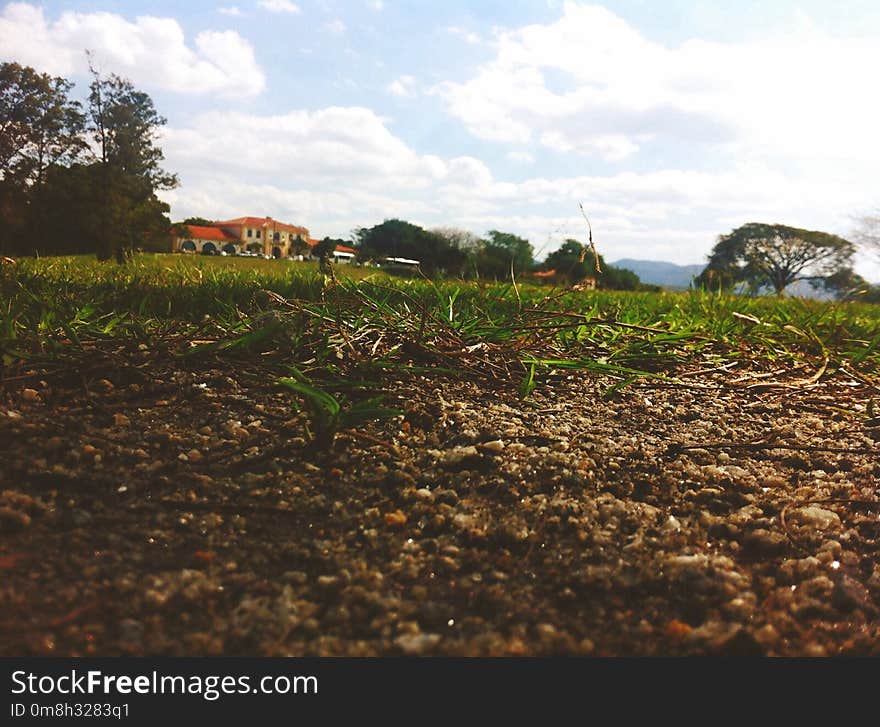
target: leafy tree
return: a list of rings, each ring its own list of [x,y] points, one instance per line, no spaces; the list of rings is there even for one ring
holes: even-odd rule
[[[177,176],[165,172],[160,166],[164,156],[155,142],[158,130],[167,121],[157,113],[150,96],[134,88],[131,82],[114,74],[104,78],[93,68],[88,103],[88,129],[92,135],[101,172],[99,219],[97,234],[99,259],[108,259],[114,255],[119,263],[127,258],[136,241],[168,233],[169,222],[166,216],[169,207],[156,197],[156,191],[173,188],[177,183]]]
[[[430,230],[430,232],[444,239],[453,247],[467,253],[476,253],[483,245],[485,241],[475,234],[465,229],[449,226],[441,226]]]
[[[203,226],[209,226],[213,225],[213,221],[205,218],[199,217],[189,217],[184,220],[182,224],[184,225]]]
[[[574,284],[588,277],[596,278],[598,287],[607,289],[626,290],[634,290],[644,288],[636,274],[629,270],[609,266],[600,255],[599,262],[601,273],[596,270],[596,259],[592,252],[578,241],[573,239],[566,239],[560,248],[547,255],[543,267],[556,270],[559,275]]]
[[[869,282],[851,268],[847,267],[839,270],[821,281],[821,287],[832,294],[837,298],[843,300],[864,300],[872,295],[872,287]]]
[[[311,248],[302,236],[298,235],[291,241],[290,251],[291,255],[309,255]]]
[[[710,256],[707,267],[696,280],[696,284],[708,288],[732,289],[739,285],[756,292],[769,288],[779,294],[796,281],[805,280],[818,287],[823,286],[828,279],[850,267],[855,250],[853,243],[832,234],[795,228],[776,224],[748,223],[719,238]]]
[[[419,260],[423,271],[429,274],[440,272],[460,272],[465,261],[465,254],[442,237],[411,223],[397,219],[391,219],[371,228],[362,228],[355,231],[355,235],[362,257],[372,258],[383,257],[399,257]]]
[[[68,97],[73,84],[62,78],[38,73],[32,68],[13,63],[1,63],[0,68],[0,208],[4,213],[4,229],[0,234],[0,248],[9,249],[8,239],[5,245],[2,236],[19,237],[23,226],[28,226],[27,237],[32,245],[45,249],[48,242],[45,221],[47,211],[44,190],[47,175],[52,168],[73,163],[84,152],[85,144],[82,135],[84,120],[80,105]]]
[[[593,257],[585,255],[585,247],[575,239],[566,239],[560,248],[548,254],[544,263],[545,269],[556,271],[559,276],[565,278],[572,283],[576,283],[590,276],[596,277],[595,265]]]
[[[97,165],[77,163],[70,166],[54,166],[47,172],[43,195],[46,212],[43,224],[46,248],[39,247],[40,252],[50,252],[54,254],[82,254],[94,252],[94,235],[98,225],[100,171]]]
[[[312,256],[319,258],[332,254],[338,245],[345,245],[345,241],[328,237],[325,237],[311,249]]]
[[[529,241],[513,234],[491,229],[478,255],[478,269],[481,275],[497,279],[502,279],[510,276],[512,267],[515,276],[530,271],[534,266],[534,249]]]
[[[859,218],[857,227],[853,232],[853,239],[867,251],[872,253],[880,258],[880,209],[871,214],[865,215]]]
[[[432,233],[442,238],[453,248],[461,252],[461,263],[459,271],[463,276],[477,274],[480,252],[484,247],[486,241],[470,231],[460,228],[449,226],[442,226],[430,229]]]

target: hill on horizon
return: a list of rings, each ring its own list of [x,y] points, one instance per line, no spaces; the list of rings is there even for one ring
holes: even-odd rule
[[[629,259],[625,258],[609,263],[615,267],[627,269],[635,273],[643,283],[678,289],[688,289],[693,278],[701,273],[706,264],[697,264],[681,265],[664,261],[656,261]]]
[[[705,264],[698,264],[680,265],[665,261],[653,261],[629,259],[621,259],[609,264],[615,267],[630,270],[639,276],[641,282],[671,289],[682,290],[689,288],[694,277],[700,274],[704,268]],[[834,296],[826,291],[813,288],[807,281],[798,281],[786,288],[786,295],[790,297],[800,297],[821,300],[830,300]]]

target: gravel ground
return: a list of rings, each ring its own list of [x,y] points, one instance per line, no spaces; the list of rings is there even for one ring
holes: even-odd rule
[[[10,383],[0,393],[0,651],[5,655],[558,655],[859,655],[880,653],[880,588],[877,444],[880,422],[864,412],[876,388],[839,374],[809,385],[781,372],[705,373],[686,386],[636,384],[607,399],[609,381],[582,374],[555,378],[528,397],[435,377],[387,382],[406,416],[339,434],[330,450],[314,450],[285,390],[237,381],[221,370],[162,369],[133,362],[101,377],[74,382],[46,375]]]

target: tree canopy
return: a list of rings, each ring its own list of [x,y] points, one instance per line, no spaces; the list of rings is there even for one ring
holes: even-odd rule
[[[491,229],[477,254],[477,270],[481,277],[492,278],[497,280],[509,278],[512,272],[516,277],[534,268],[534,252],[533,247],[529,241],[514,234]]]
[[[733,289],[740,287],[755,292],[769,289],[781,295],[791,283],[802,280],[808,281],[814,286],[828,289],[845,276],[841,276],[842,271],[851,271],[855,246],[850,241],[829,233],[801,229],[778,224],[748,223],[719,238],[710,255],[707,267],[696,280],[697,285],[709,288]]]
[[[41,242],[46,236],[48,206],[46,184],[50,171],[58,167],[75,163],[87,149],[83,133],[85,119],[79,103],[68,97],[73,84],[62,78],[39,73],[32,68],[15,63],[1,63],[0,68],[0,212],[4,221],[0,235],[0,251],[21,252],[22,230],[27,229],[30,238]]]
[[[100,175],[97,241],[99,258],[107,259],[114,255],[119,262],[123,261],[139,241],[167,234],[168,221],[165,215],[170,209],[156,197],[156,191],[176,187],[177,177],[160,168],[164,155],[155,142],[158,129],[167,122],[156,110],[150,97],[133,86],[131,82],[115,74],[104,77],[93,68],[88,102],[88,130],[93,138]]]
[[[636,274],[629,270],[614,267],[607,264],[600,254],[598,258],[601,272],[596,270],[596,256],[580,242],[574,239],[566,239],[560,247],[547,255],[543,267],[557,271],[558,276],[566,279],[571,283],[577,283],[588,277],[596,278],[598,288],[625,290],[635,290],[641,287],[640,279]]]
[[[876,255],[880,256],[880,210],[877,210],[870,214],[864,215],[858,219],[858,224],[853,233],[854,240],[861,245],[868,251]]]
[[[439,273],[459,274],[465,261],[465,254],[446,239],[417,225],[398,219],[390,219],[370,228],[360,228],[354,233],[361,258],[398,257],[419,260],[423,271],[428,274]]]
[[[156,197],[156,191],[176,186],[177,178],[161,169],[162,153],[156,142],[156,133],[165,120],[157,113],[149,96],[135,88],[128,80],[115,75],[104,77],[94,71],[85,110],[70,95],[74,85],[62,77],[52,77],[16,63],[1,63],[0,68],[0,210],[5,225],[0,226],[0,251],[13,254],[95,252],[104,260],[113,256],[122,261],[133,247],[167,249],[169,225],[168,206]]]

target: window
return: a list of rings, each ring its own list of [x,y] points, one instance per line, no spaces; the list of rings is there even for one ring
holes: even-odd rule
[[[280,233],[276,232],[275,232],[273,236],[273,240],[275,241],[279,241],[280,239]]]
[[[256,238],[259,239],[260,239],[261,235],[261,231],[260,230],[256,230]]]
[[[252,237],[253,230],[251,229],[247,229],[247,236],[248,238]]]

